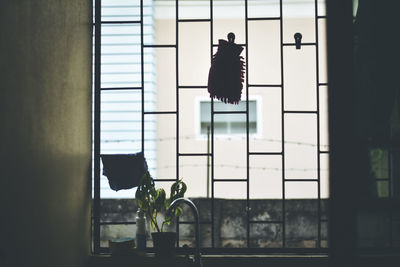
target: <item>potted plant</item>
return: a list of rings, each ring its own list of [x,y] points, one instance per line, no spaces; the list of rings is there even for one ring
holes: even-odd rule
[[[156,231],[152,233],[153,243],[157,257],[170,257],[175,254],[176,232],[165,232],[165,226],[171,223],[173,216],[180,216],[182,213],[182,208],[178,206],[175,209],[168,213],[170,205],[175,199],[183,197],[187,188],[185,183],[181,180],[174,182],[171,187],[170,197],[167,200],[165,191],[162,187],[157,189],[156,190],[154,180],[148,171],[142,177],[135,196],[140,210],[143,211],[150,222],[151,228]],[[159,213],[164,214],[164,219],[160,225],[157,220]]]

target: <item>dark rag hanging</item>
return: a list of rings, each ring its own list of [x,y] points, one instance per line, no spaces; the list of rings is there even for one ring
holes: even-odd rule
[[[148,168],[146,161],[142,152],[134,154],[123,154],[101,155],[103,166],[103,175],[108,178],[109,184],[111,189],[117,191],[123,189],[129,189],[138,186],[141,178],[147,172]]]
[[[218,99],[225,103],[238,104],[240,100],[243,86],[245,66],[244,59],[240,55],[244,48],[234,43],[235,35],[232,33],[228,33],[228,41],[220,39],[218,49],[212,60],[211,66],[209,71],[208,84],[208,92],[210,93],[210,97]]]

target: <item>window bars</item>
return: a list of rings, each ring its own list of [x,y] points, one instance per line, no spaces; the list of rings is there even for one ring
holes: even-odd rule
[[[133,224],[136,222],[101,222],[101,171],[100,158],[102,142],[102,93],[109,91],[125,91],[134,92],[138,95],[130,104],[137,105],[139,112],[137,119],[140,133],[137,137],[140,142],[139,151],[145,151],[146,142],[146,117],[154,115],[170,115],[175,116],[176,159],[176,180],[180,177],[180,162],[182,158],[188,157],[205,156],[210,161],[211,191],[211,216],[209,221],[202,221],[202,226],[209,225],[211,230],[211,247],[203,249],[203,253],[236,253],[301,252],[326,252],[326,245],[322,244],[323,225],[327,224],[327,218],[323,214],[324,203],[321,194],[321,157],[327,156],[329,152],[326,145],[321,144],[321,119],[322,113],[320,103],[320,90],[327,90],[327,82],[320,79],[320,27],[326,19],[326,15],[319,15],[321,2],[317,0],[313,1],[310,12],[313,16],[314,26],[313,41],[296,41],[295,34],[299,37],[297,32],[290,33],[292,37],[290,43],[286,37],[288,33],[284,32],[284,8],[285,0],[276,0],[279,14],[271,16],[249,16],[249,3],[258,1],[252,0],[228,1],[232,3],[242,3],[244,15],[244,42],[239,44],[245,48],[246,72],[244,87],[245,93],[241,100],[246,103],[244,111],[236,112],[245,116],[246,125],[245,138],[246,176],[241,179],[221,179],[215,176],[215,134],[214,130],[215,116],[228,113],[214,109],[215,100],[211,99],[210,125],[211,124],[210,152],[204,153],[183,153],[180,148],[180,125],[180,109],[181,93],[185,90],[207,90],[205,84],[193,85],[184,85],[180,83],[180,60],[179,56],[180,42],[180,25],[187,23],[207,23],[209,27],[209,36],[210,62],[218,42],[214,37],[214,5],[221,0],[205,0],[199,2],[207,2],[209,7],[209,18],[180,18],[180,7],[183,0],[174,0],[175,14],[175,44],[148,44],[145,33],[149,18],[145,16],[145,9],[151,9],[150,0],[137,0],[137,5],[122,5],[117,8],[126,9],[136,14],[135,16],[116,15],[111,19],[101,13],[108,1],[95,0],[94,20],[94,173],[93,240],[95,253],[106,252],[108,248],[100,247],[101,225]],[[225,248],[215,245],[216,228],[215,224],[216,208],[215,188],[217,183],[241,182],[246,184],[245,215],[246,220],[245,229],[246,237],[245,246],[238,248]],[[250,134],[249,125],[250,121],[249,106],[249,92],[253,88],[277,88],[280,92],[280,151],[252,151],[250,144]],[[281,211],[280,218],[276,220],[262,219],[256,219],[251,215],[250,180],[250,157],[275,156],[280,159],[282,197],[280,201]],[[293,248],[286,242],[288,221],[286,188],[303,184],[312,184],[316,186],[317,224],[316,244],[311,249],[303,248]],[[253,70],[249,57],[249,23],[254,21],[275,21],[279,26],[280,83],[250,83],[249,76]],[[146,50],[152,51],[152,49],[171,49],[175,51],[175,110],[163,111],[146,111],[145,79],[146,71]],[[313,48],[313,57],[304,64],[313,64],[315,68],[314,96],[315,108],[309,109],[299,106],[299,109],[287,108],[287,79],[285,75],[285,57],[288,52],[287,48],[296,48],[303,49],[308,47]],[[311,145],[314,152],[316,165],[316,177],[296,178],[290,177],[290,168],[286,167],[288,160],[287,147],[290,142],[288,132],[285,125],[299,115],[307,119],[311,118],[314,125],[316,144]],[[103,69],[105,56],[104,41],[107,37],[104,33],[104,26],[125,25],[135,28],[135,33],[120,33],[121,38],[128,37],[120,45],[137,45],[133,54],[120,53],[119,57],[131,56],[139,66],[135,71],[127,71],[137,80],[129,82],[113,83],[109,87],[102,77],[107,74]],[[257,248],[251,246],[251,230],[252,226],[261,224],[274,224],[279,225],[282,238],[280,246],[275,248]],[[191,224],[192,222],[179,221],[175,230],[180,231],[180,225]]]

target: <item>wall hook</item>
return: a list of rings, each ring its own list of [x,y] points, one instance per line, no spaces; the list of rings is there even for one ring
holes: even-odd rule
[[[301,49],[301,44],[302,34],[298,32],[294,34],[295,43],[296,47],[296,49]]]
[[[234,43],[235,38],[235,34],[233,32],[229,32],[231,33],[228,33],[227,37],[229,42],[232,43]]]

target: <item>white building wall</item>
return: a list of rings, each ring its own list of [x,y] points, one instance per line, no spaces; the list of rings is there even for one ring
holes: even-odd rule
[[[152,175],[158,179],[176,179],[176,153],[207,153],[207,137],[199,134],[199,104],[202,99],[209,99],[207,89],[180,89],[178,106],[176,94],[176,53],[174,47],[164,48],[144,48],[145,86],[145,111],[175,111],[179,106],[179,151],[176,151],[176,131],[177,123],[175,114],[145,115],[145,155]],[[111,91],[102,93],[102,121],[101,154],[134,153],[141,151],[141,91]],[[104,25],[102,29],[102,87],[132,87],[141,86],[140,69],[140,24],[123,25]],[[280,29],[279,21],[248,21],[248,70],[249,84],[281,84]],[[285,114],[285,177],[291,179],[317,179],[316,115],[299,115]],[[316,110],[316,80],[315,47],[304,46],[298,51],[291,45],[284,48],[284,110]],[[210,22],[189,22],[179,24],[178,52],[179,85],[206,86],[211,55],[210,46]],[[280,152],[282,145],[281,87],[250,87],[249,99],[257,99],[258,133],[250,136],[249,148],[250,152]],[[144,0],[144,44],[172,45],[176,44],[175,1],[158,1]],[[250,198],[282,198],[282,159],[280,155],[262,156],[250,156],[249,169]],[[244,135],[215,136],[214,151],[215,179],[246,179],[246,139]],[[291,1],[284,1],[283,39],[284,43],[292,43],[294,32],[302,32],[304,42],[315,42],[314,1]],[[236,33],[236,43],[245,43],[244,1],[224,1],[214,0],[213,42],[216,44],[220,38],[226,39],[227,32]],[[188,197],[203,197],[207,195],[207,156],[179,157],[179,175],[188,185]],[[103,20],[140,20],[139,0],[103,1]],[[179,1],[179,18],[209,18],[209,1]],[[279,1],[266,1],[249,1],[248,17],[279,17]],[[215,197],[232,198],[246,198],[246,182],[217,182],[215,186]],[[327,86],[320,86],[320,139],[322,152],[328,150],[327,109]],[[316,197],[316,183],[292,182],[287,184],[285,192],[287,198],[305,198]],[[319,21],[319,65],[320,83],[327,83],[324,20]],[[107,179],[101,176],[101,198],[130,198],[134,196],[135,189],[116,192],[110,191]],[[321,154],[321,197],[328,197],[328,154]],[[325,15],[324,6],[321,0],[318,16]],[[158,185],[168,188],[172,182],[159,182]],[[244,89],[241,101],[245,100],[246,93]]]
[[[127,154],[140,152],[142,139],[142,94],[140,90],[117,90],[107,91],[103,90],[101,94],[101,154]],[[130,24],[103,24],[102,28],[101,43],[101,88],[128,87],[142,87],[141,72],[141,30],[139,22]],[[102,0],[102,21],[140,21],[140,0]],[[144,49],[144,97],[145,111],[154,110],[156,103],[156,76],[155,53],[154,49]],[[157,171],[156,160],[156,120],[151,116],[145,118],[144,126],[145,130],[145,155],[150,171],[156,175]],[[144,26],[144,42],[151,44],[154,40],[154,11],[152,0],[144,0],[143,12]],[[137,189],[123,190],[116,192],[110,189],[106,176],[101,176],[101,198],[133,198]]]
[[[285,123],[285,176],[289,179],[317,179],[317,123],[315,114],[298,115],[286,114],[284,119]],[[317,107],[316,90],[316,52],[314,46],[303,46],[301,50],[297,50],[292,46],[286,46],[283,51],[284,77],[285,90],[284,94],[285,110],[315,111]],[[248,66],[249,84],[281,84],[280,35],[279,21],[249,21],[249,53]],[[179,27],[179,85],[206,86],[210,64],[210,22],[180,22]],[[280,152],[282,147],[281,87],[250,87],[249,92],[249,99],[256,98],[259,109],[258,134],[250,136],[249,148],[251,152]],[[207,138],[199,134],[199,99],[209,99],[207,89],[179,89],[179,153],[207,153]],[[246,179],[246,135],[214,136],[214,179]],[[282,159],[281,155],[265,156],[250,156],[249,192],[251,198],[282,198]],[[157,179],[176,179],[176,142],[174,138],[176,131],[175,115],[160,115],[157,124]],[[303,42],[315,42],[315,31],[313,1],[301,3],[289,0],[284,9],[283,38],[285,43],[294,43],[293,34],[300,31],[303,36]],[[157,83],[159,87],[157,99],[158,111],[176,110],[175,49],[157,49]],[[229,8],[220,1],[216,1],[214,13],[214,33],[213,40],[216,45],[220,38],[226,39],[226,34],[232,31],[236,34],[236,43],[245,43],[244,6],[236,0]],[[179,175],[188,185],[187,197],[205,197],[207,193],[207,157],[202,156],[179,158]],[[156,0],[155,15],[156,44],[175,44],[175,16],[173,2]],[[317,198],[317,182],[288,182],[285,187],[285,198]],[[228,198],[246,198],[246,182],[215,182],[215,197]],[[209,18],[208,5],[202,1],[181,2],[180,18]],[[320,87],[320,110],[321,150],[328,151],[327,106],[327,87]],[[326,63],[324,23],[320,22],[319,33],[320,83],[326,83]],[[279,16],[279,9],[268,1],[267,5],[250,5],[249,14],[256,16]],[[328,198],[328,155],[324,153],[321,157],[321,197]],[[193,9],[192,5],[197,3],[205,7]],[[246,99],[246,93],[243,89],[242,102]],[[170,183],[165,181],[161,186],[169,187]]]

